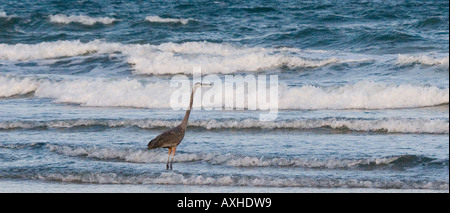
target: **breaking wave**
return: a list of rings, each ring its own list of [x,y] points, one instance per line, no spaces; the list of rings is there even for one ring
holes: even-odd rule
[[[410,189],[423,189],[448,190],[448,181],[428,181],[376,179],[346,179],[329,177],[289,176],[284,177],[218,174],[213,175],[205,174],[182,174],[175,172],[138,173],[120,172],[84,171],[64,171],[64,169],[52,169],[48,171],[41,168],[26,167],[13,174],[0,173],[0,177],[7,178],[23,178],[48,181],[101,184],[158,184],[181,185],[206,185],[229,186],[255,186],[278,187],[356,188]],[[438,164],[448,166],[448,161],[438,162],[434,159],[421,156],[409,155],[392,156],[368,159],[325,159],[321,160],[315,159],[264,157],[254,157],[231,154],[224,155],[214,154],[200,154],[178,153],[174,161],[187,163],[201,161],[217,165],[236,167],[301,167],[309,169],[355,169],[359,170],[394,169]],[[89,147],[75,147],[63,145],[37,144],[30,145],[0,145],[1,148],[45,148],[53,152],[63,155],[75,157],[84,157],[99,160],[113,161],[122,160],[127,162],[146,163],[165,163],[167,159],[167,154],[141,150]]]
[[[34,96],[41,98],[50,98],[59,103],[75,103],[84,106],[140,107],[145,108],[171,108],[171,96],[180,88],[170,87],[169,81],[147,82],[131,79],[84,78],[56,81],[47,79],[23,78],[0,75],[0,88],[0,97],[7,97],[34,92]],[[325,87],[306,85],[296,87],[280,85],[278,91],[278,109],[306,109],[310,110],[325,109],[387,109],[423,107],[440,105],[449,103],[449,88],[440,88],[433,86],[424,86],[408,84],[395,85],[366,81],[341,86]],[[220,86],[210,88],[215,97],[223,97],[222,101],[216,102],[202,100],[202,106],[219,109],[224,107],[224,104],[234,100],[234,96],[227,95]],[[247,92],[234,89],[237,95],[247,97],[249,102],[258,103],[256,91]],[[256,104],[256,109],[264,108]]]
[[[366,109],[409,108],[431,106],[449,103],[449,88],[442,89],[434,86],[419,86],[410,84],[394,85],[383,83],[365,81],[361,81],[354,84],[350,84],[326,88],[317,86],[307,85],[300,87],[290,87],[286,89],[282,88],[279,97],[279,108],[284,109]]]
[[[61,24],[78,23],[85,25],[93,25],[97,23],[108,24],[112,24],[112,23],[117,20],[115,18],[103,17],[95,18],[83,15],[69,15],[69,16],[62,14],[58,14],[54,15],[50,15],[49,18],[50,18],[50,22]]]
[[[440,58],[433,57],[425,55],[399,55],[397,59],[397,64],[406,65],[420,64],[429,66],[440,65],[444,66],[448,68],[449,66],[449,56],[444,57]]]
[[[448,190],[449,186],[447,181],[416,181],[412,180],[402,181],[398,181],[374,179],[363,179],[365,180],[355,179],[323,178],[303,177],[262,177],[238,175],[206,175],[188,174],[170,173],[170,172],[151,175],[137,174],[139,175],[131,175],[116,173],[86,172],[88,173],[46,173],[30,175],[23,175],[32,179],[49,181],[81,183],[102,184],[153,184],[176,185],[202,185],[225,186],[252,186],[275,187],[303,187],[326,188],[369,188],[392,189],[421,189],[444,190]]]
[[[448,190],[448,181],[418,180],[381,179],[337,178],[329,176],[324,177],[298,176],[257,176],[241,174],[234,175],[226,174],[193,174],[173,172],[143,172],[128,170],[120,170],[116,172],[96,170],[74,170],[63,167],[32,167],[17,168],[14,174],[0,171],[0,178],[23,178],[39,180],[63,182],[103,184],[159,184],[184,185],[248,186],[287,187],[352,188],[414,189]],[[203,162],[214,165],[245,168],[258,167],[281,167],[326,170],[330,169],[347,170],[382,170],[391,169],[395,170],[416,167],[433,167],[448,168],[448,159],[436,159],[418,155],[400,155],[383,157],[346,159],[342,158],[327,158],[323,159],[311,158],[256,156],[247,156],[236,154],[199,153],[188,153],[178,152],[174,161],[180,163]],[[167,153],[156,150],[152,150],[90,146],[68,145],[62,145],[43,143],[25,144],[0,144],[0,148],[7,149],[45,149],[56,154],[71,157],[87,158],[95,160],[110,161],[114,162],[121,161],[133,163],[165,163],[167,159]]]
[[[39,43],[35,44],[0,44],[0,59],[7,60],[19,61],[23,61],[43,59],[48,59],[62,57],[68,57],[81,55],[93,53],[104,53],[118,51],[120,48],[121,44],[115,43],[107,43],[97,40],[85,43],[75,40],[77,41],[66,41],[44,42]]]
[[[175,23],[188,24],[189,21],[193,21],[195,19],[187,19],[169,18],[162,18],[158,16],[148,16],[144,19],[149,22],[166,23]]]
[[[61,57],[69,57],[88,54],[110,54],[118,52],[125,55],[127,62],[133,67],[135,74],[176,74],[181,73],[188,74],[192,74],[192,67],[202,67],[202,74],[209,74],[218,73],[227,74],[236,72],[247,71],[253,72],[276,68],[286,67],[294,69],[297,68],[319,67],[337,63],[344,63],[365,60],[367,59],[341,59],[333,57],[322,59],[312,59],[293,54],[292,49],[286,48],[264,48],[240,47],[227,44],[220,44],[208,42],[187,42],[180,44],[171,43],[171,42],[158,45],[142,44],[124,44],[107,42],[96,40],[85,43],[76,40],[72,41],[43,42],[36,44],[0,44],[0,59],[6,60],[21,61],[44,59],[49,59]]]
[[[238,129],[244,130],[257,129],[276,129],[299,130],[311,130],[321,128],[326,128],[338,130],[374,132],[401,133],[418,133],[449,134],[449,121],[444,119],[432,119],[418,118],[412,119],[398,118],[362,119],[352,118],[320,118],[315,119],[278,120],[270,122],[253,119],[230,119],[218,120],[214,119],[204,120],[191,120],[188,125],[189,128],[199,128],[211,130]],[[73,120],[30,121],[6,121],[0,122],[0,130],[48,128],[89,128],[95,126],[102,126],[110,128],[131,127],[136,127],[144,129],[170,128],[179,125],[180,120],[165,120],[143,119],[134,120],[132,119],[112,120],[102,119],[77,119]]]
[[[6,13],[6,12],[0,10],[0,18],[7,18],[8,17]]]
[[[78,40],[66,41],[44,42],[34,44],[0,44],[0,60],[23,61],[53,59],[63,57],[71,57],[83,55],[89,55],[93,57],[100,54],[122,54],[127,63],[132,67],[135,74],[159,75],[164,74],[192,74],[193,67],[202,67],[202,74],[229,74],[239,72],[256,72],[277,69],[289,69],[317,68],[335,64],[356,63],[367,61],[374,61],[375,59],[355,55],[350,57],[346,56],[339,57],[310,54],[314,51],[291,48],[270,48],[239,46],[223,43],[201,42],[186,42],[178,44],[169,42],[158,45],[144,44],[125,44],[96,40],[88,42],[82,42]],[[399,55],[394,65],[401,65],[420,64],[432,66],[437,65],[448,67],[449,57],[437,58],[425,55],[416,56],[410,55]],[[105,18],[97,19],[86,17],[84,23],[93,23],[98,22],[107,23],[115,21]],[[69,22],[84,20],[78,16],[69,16],[65,21]]]
[[[0,11],[0,18],[4,19],[3,18],[7,20],[11,20],[13,18],[18,18],[18,16],[13,14],[14,15],[9,14],[9,16],[5,11],[1,10]]]
[[[434,159],[421,156],[407,155],[392,156],[376,158],[352,159],[340,159],[336,158],[330,159],[318,159],[271,157],[244,156],[236,154],[215,154],[209,153],[205,154],[183,153],[177,153],[174,162],[196,162],[200,161],[209,163],[215,165],[222,165],[236,167],[296,167],[316,169],[378,169],[390,167],[398,168],[403,167],[412,167],[420,165],[426,165],[434,161]],[[101,160],[122,160],[127,162],[140,163],[164,163],[168,160],[166,152],[159,152],[142,150],[128,149],[103,148],[95,147],[76,147],[46,144],[46,146],[50,151],[69,156],[75,156],[91,158]],[[448,164],[448,162],[438,162],[443,165]]]
[[[8,78],[0,76],[0,98],[9,97],[19,95],[21,95],[33,92],[36,90],[38,85],[36,81],[32,79],[28,78]]]
[[[219,165],[235,167],[297,167],[309,169],[351,169],[364,170],[387,169],[397,169],[414,167],[419,166],[449,166],[448,160],[436,159],[418,155],[401,155],[371,158],[355,158],[357,159],[333,158],[324,159],[312,158],[282,157],[264,156],[246,156],[238,154],[198,153],[190,153],[178,152],[173,162],[185,163],[194,162],[206,162],[213,165]],[[61,145],[42,143],[32,143],[30,144],[0,144],[0,148],[17,149],[24,149],[31,148],[44,149],[64,156],[89,158],[97,160],[114,161],[121,161],[133,163],[166,163],[167,159],[167,152],[159,150],[151,150],[131,148],[122,148],[87,146]]]

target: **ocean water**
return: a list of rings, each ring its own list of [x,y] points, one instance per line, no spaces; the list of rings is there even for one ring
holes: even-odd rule
[[[449,2],[444,0],[428,1],[247,1],[91,1],[87,0],[71,1],[8,1],[0,0],[0,192],[414,192],[449,192]],[[259,116],[264,110],[219,110],[197,109],[192,111],[185,138],[177,149],[172,170],[166,170],[167,149],[146,150],[147,143],[160,133],[179,124],[186,112],[171,109],[170,98],[177,88],[169,86],[172,77],[182,74],[191,79],[193,67],[201,67],[203,75],[215,75],[224,80],[226,75],[243,76],[278,75],[278,115],[275,121],[260,121]],[[206,92],[214,88],[201,88]]]

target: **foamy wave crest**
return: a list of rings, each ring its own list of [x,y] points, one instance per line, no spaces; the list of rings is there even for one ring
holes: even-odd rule
[[[449,186],[448,182],[442,181],[417,181],[411,180],[397,181],[374,179],[343,179],[330,177],[326,178],[317,178],[305,176],[291,177],[264,177],[240,175],[211,175],[183,174],[171,172],[166,172],[148,175],[146,174],[131,174],[92,172],[86,172],[82,173],[48,173],[24,175],[33,179],[62,182],[88,183],[97,184],[153,184],[176,185],[204,185],[227,186],[252,186],[275,187],[303,187],[326,188],[371,188],[394,189],[421,189],[444,190],[448,190]]]
[[[170,108],[170,98],[177,88],[171,87],[168,81],[155,82],[151,83],[130,79],[113,79],[99,78],[93,79],[89,78],[54,81],[46,79],[20,78],[8,76],[0,77],[0,81],[5,89],[0,92],[0,97],[4,97],[31,92],[37,97],[52,98],[57,102],[66,103],[74,103],[86,106],[121,106],[149,108]],[[278,109],[384,109],[407,108],[434,106],[449,103],[449,88],[440,88],[433,86],[422,86],[406,84],[398,85],[393,85],[382,83],[363,81],[358,83],[335,87],[323,87],[308,85],[297,87],[291,87],[280,85],[278,99]],[[225,95],[221,87],[212,87],[213,93],[224,98],[222,106],[216,106],[218,103],[204,103],[202,107],[223,107],[225,102],[234,101],[233,96]],[[252,94],[247,91],[244,95],[250,98],[255,98],[258,94]],[[243,91],[236,91],[237,95]]]
[[[35,81],[31,79],[27,78],[11,78],[5,77],[0,75],[0,98],[9,97],[13,96],[26,94],[35,91],[38,85],[39,84]]]
[[[120,80],[108,79],[85,79],[65,80],[55,81],[47,79],[23,78],[8,76],[0,76],[0,88],[3,88],[0,92],[0,97],[6,97],[34,92],[34,97],[47,98],[53,98],[55,102],[64,103],[75,103],[84,106],[115,106],[120,107],[125,106],[132,107],[155,108],[170,108],[170,98],[175,89],[170,87],[169,82],[144,83],[134,79],[124,79]]]
[[[97,23],[108,24],[112,24],[117,19],[106,17],[95,18],[83,15],[69,15],[69,16],[62,14],[57,14],[55,15],[50,15],[49,18],[50,18],[50,22],[62,24],[67,24],[75,22],[76,23],[80,23],[86,25],[93,25]]]
[[[77,41],[66,41],[44,42],[36,44],[0,44],[0,59],[21,61],[75,56],[95,53],[104,54],[110,54],[119,52],[124,55],[127,61],[134,69],[136,74],[176,74],[181,73],[192,74],[192,67],[202,67],[203,74],[221,73],[225,74],[243,71],[259,71],[274,68],[286,67],[290,68],[309,67],[319,67],[337,63],[342,63],[356,61],[351,59],[340,59],[335,57],[322,59],[308,59],[291,53],[292,51],[284,49],[239,47],[228,44],[219,44],[207,42],[188,42],[180,44],[170,43],[165,43],[160,45],[140,44],[130,44],[112,43],[96,40],[85,43]]]
[[[9,20],[13,18],[18,18],[18,16],[16,15],[11,15],[11,14],[9,15],[5,12],[1,10],[0,11],[0,18],[4,19]]]
[[[226,74],[243,71],[260,71],[275,68],[286,67],[290,68],[307,67],[320,67],[335,63],[342,63],[350,61],[336,58],[320,59],[309,59],[296,56],[287,53],[276,49],[266,48],[260,48],[238,47],[227,44],[219,44],[207,42],[187,42],[182,44],[166,43],[154,47],[163,52],[145,51],[136,51],[130,55],[128,62],[133,65],[136,73],[145,74],[172,74],[179,73],[192,74],[192,67],[202,67],[202,73],[212,74],[210,73],[219,73]]]
[[[449,66],[449,56],[448,56],[441,58],[437,58],[424,55],[399,55],[397,59],[397,64],[405,65],[418,64],[426,65],[431,66],[436,65],[440,65],[444,66],[448,68]]]
[[[404,167],[412,167],[420,165],[425,165],[435,160],[433,159],[421,156],[409,155],[404,155],[373,158],[349,159],[330,158],[332,159],[321,159],[293,158],[257,156],[244,156],[236,154],[231,154],[197,153],[178,153],[173,161],[183,163],[196,162],[200,161],[209,163],[215,165],[224,165],[234,167],[296,167],[318,169],[375,169],[391,167],[395,168]],[[114,160],[119,160],[136,163],[165,163],[167,160],[167,152],[141,150],[125,148],[126,149],[91,147],[78,147],[63,145],[53,145],[47,144],[46,146],[49,150],[66,156],[79,157],[84,157],[107,161]],[[445,162],[440,163],[445,165]]]
[[[280,129],[303,130],[322,128],[327,128],[341,130],[398,133],[418,133],[445,134],[449,134],[449,121],[441,119],[428,119],[418,118],[414,119],[396,118],[364,119],[340,118],[323,118],[321,119],[310,119],[280,120],[271,122],[261,121],[254,119],[246,119],[238,120],[234,119],[220,120],[211,119],[209,120],[191,120],[188,125],[191,128],[202,128],[210,130],[235,129],[247,130],[248,129]],[[75,128],[84,127],[89,128],[93,126],[103,126],[111,128],[130,127],[136,127],[144,129],[165,128],[169,128],[177,126],[180,122],[179,120],[161,120],[145,119],[139,120],[127,119],[123,120],[89,119],[76,119],[74,120],[33,121],[6,121],[0,122],[0,129],[22,129],[45,128]]]
[[[107,43],[97,40],[86,43],[81,42],[77,40],[78,41],[63,41],[47,42],[43,42],[36,44],[16,44],[12,45],[6,44],[0,44],[0,59],[18,61],[22,61],[42,59],[48,59],[62,57],[68,57],[81,55],[95,53],[109,53],[120,50],[121,45],[117,43]]]
[[[449,103],[449,88],[440,88],[433,86],[418,86],[409,84],[395,85],[366,81],[362,81],[357,83],[342,86],[325,88],[316,86],[308,85],[300,87],[282,87],[279,96],[279,108],[284,109],[368,109],[409,108],[431,106]]]
[[[0,10],[0,18],[7,18],[8,17],[6,13],[6,12]]]
[[[147,16],[145,19],[145,20],[150,22],[165,23],[175,23],[188,24],[189,21],[193,21],[195,19],[187,19],[169,18],[162,18],[158,16]]]
[[[432,119],[412,119],[390,118],[375,119],[371,120],[340,118],[324,118],[322,119],[308,119],[286,120],[270,122],[260,121],[255,119],[233,120],[229,120],[219,121],[215,120],[201,121],[191,121],[189,126],[206,128],[207,129],[248,129],[252,128],[265,129],[314,129],[319,128],[346,129],[356,131],[380,131],[392,133],[426,133],[449,134],[449,124],[448,120]]]
[[[78,128],[85,127],[89,128],[93,126],[103,126],[112,128],[129,127],[137,127],[145,129],[161,128],[174,127],[178,125],[180,121],[156,120],[151,120],[147,119],[143,120],[124,120],[88,119],[75,119],[73,120],[62,120],[40,121],[6,121],[0,122],[0,129],[24,129],[47,128]]]
[[[170,87],[169,82],[142,83],[136,80],[116,80],[99,79],[95,80],[79,80],[73,81],[51,82],[49,81],[41,83],[35,92],[35,97],[54,98],[56,102],[65,103],[76,103],[85,106],[110,106],[121,107],[126,106],[152,108],[170,108],[170,97],[175,89]]]
[[[49,144],[45,146],[51,151],[64,155],[69,156],[74,156],[92,158],[102,160],[120,160],[128,162],[139,163],[165,163],[167,160],[167,153],[159,152],[152,152],[142,149],[143,150],[129,149],[101,148],[97,147],[78,147],[55,145],[51,145]],[[177,158],[174,162],[187,162],[200,161],[202,160],[201,155],[193,154],[177,153]]]

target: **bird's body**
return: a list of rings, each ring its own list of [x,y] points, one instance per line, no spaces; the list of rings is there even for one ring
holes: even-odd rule
[[[189,117],[193,103],[193,99],[195,92],[198,87],[205,86],[211,86],[211,84],[204,84],[198,83],[193,86],[190,98],[190,104],[188,109],[180,125],[172,128],[162,133],[157,136],[147,144],[148,149],[161,148],[168,148],[169,155],[166,166],[167,169],[172,169],[173,160],[177,146],[180,144],[184,137]],[[169,165],[169,160],[172,153],[172,159]]]
[[[160,134],[152,140],[150,141],[148,145],[148,149],[161,148],[169,148],[178,146],[181,142],[184,137],[185,133],[185,130],[179,125],[166,131]]]

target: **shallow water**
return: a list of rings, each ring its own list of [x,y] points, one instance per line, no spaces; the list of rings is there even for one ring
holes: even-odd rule
[[[232,1],[161,2],[83,1],[29,1],[13,2],[0,0],[0,191],[5,192],[449,192],[449,108],[448,1],[327,2],[319,1],[298,2],[278,1],[271,3],[256,1],[244,3]],[[278,97],[278,115],[276,121],[260,121],[258,116],[265,110],[224,110],[222,105],[203,103],[204,109],[193,109],[185,138],[178,148],[172,171],[166,171],[167,149],[146,150],[147,142],[163,131],[179,124],[184,114],[184,110],[171,110],[170,97],[177,89],[170,86],[171,77],[184,73],[191,80],[193,67],[201,67],[203,76],[215,75],[223,82],[227,75],[255,76],[260,75],[277,75],[279,80]],[[203,88],[203,94],[210,90],[219,95],[221,87]],[[201,97],[196,95],[196,105]],[[251,93],[243,91],[250,98]]]

